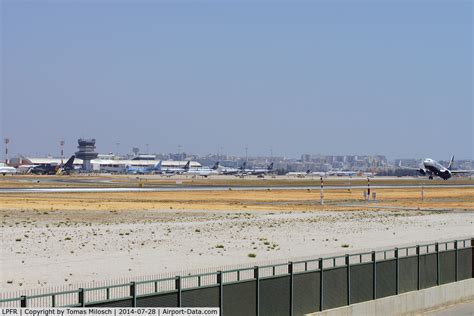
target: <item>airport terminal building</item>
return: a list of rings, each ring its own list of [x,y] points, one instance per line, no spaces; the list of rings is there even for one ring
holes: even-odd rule
[[[111,155],[99,155],[97,158],[90,161],[93,172],[99,172],[125,173],[127,168],[128,167],[150,167],[161,163],[162,168],[182,168],[186,165],[187,161],[163,160],[157,160],[152,157],[141,157],[139,156],[129,160],[121,159],[116,159]],[[20,159],[19,158],[18,167],[25,166],[23,169],[27,170],[31,167],[39,165],[59,165],[67,160],[67,156],[65,159],[48,157],[46,158],[25,157]],[[190,161],[190,167],[195,168],[201,167],[201,163],[194,161]],[[78,167],[83,165],[83,160],[76,158],[73,165]]]

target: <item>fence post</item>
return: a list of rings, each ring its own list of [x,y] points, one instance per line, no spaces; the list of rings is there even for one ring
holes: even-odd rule
[[[181,298],[182,291],[181,286],[182,288],[181,281],[181,276],[176,276],[175,281],[175,288],[177,291],[177,307],[182,307],[182,296]]]
[[[136,307],[137,306],[136,293],[136,283],[132,281],[130,284],[130,295],[132,298],[132,307]]]
[[[456,240],[454,241],[455,257],[455,281],[458,281],[458,241]]]
[[[438,242],[435,243],[436,259],[436,285],[440,285],[440,268],[439,251],[439,246]]]
[[[219,301],[220,315],[223,315],[223,284],[222,271],[217,271],[217,282],[219,285]]]
[[[417,262],[417,290],[420,290],[421,286],[421,281],[420,283],[421,278],[420,273],[421,269],[420,268],[420,246],[418,245],[416,246]]]
[[[293,262],[289,262],[288,264],[288,268],[290,276],[290,316],[293,316],[294,295],[293,291],[294,287],[294,275]]]
[[[259,268],[260,267],[256,266],[254,268],[254,277],[256,281],[256,315],[258,316],[260,315],[259,310],[260,310],[259,305],[259,293],[260,289],[259,272]]]
[[[376,283],[377,285],[376,274],[376,252],[374,251],[372,251],[372,256],[371,254],[373,265],[373,298],[374,300],[377,298]]]
[[[472,262],[471,273],[471,277],[474,278],[474,238],[472,239],[471,240],[471,252]]]
[[[85,307],[86,303],[85,305],[85,299],[84,290],[83,288],[79,288],[78,295],[79,303],[80,307]]]
[[[25,296],[21,296],[20,307],[24,308],[27,307],[27,297]]]
[[[399,292],[399,249],[397,248],[395,248],[394,253],[396,260],[396,293],[398,296]]]
[[[324,297],[323,293],[324,289],[323,282],[323,259],[321,258],[318,259],[320,271],[320,303],[319,310],[322,311],[323,311],[324,306],[323,301],[323,297]]]
[[[350,305],[351,303],[351,285],[350,278],[351,280],[350,267],[350,258],[349,254],[346,254],[345,258],[345,262],[347,269],[347,305]]]

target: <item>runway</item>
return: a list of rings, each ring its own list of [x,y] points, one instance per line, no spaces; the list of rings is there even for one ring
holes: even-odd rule
[[[280,190],[320,190],[321,186],[184,186],[182,187],[164,187],[142,188],[119,187],[109,188],[98,187],[96,188],[85,188],[83,187],[73,188],[4,188],[0,189],[0,194],[5,193],[82,193],[109,193],[118,192],[122,193],[131,192],[160,192],[213,191],[257,191]],[[424,188],[474,188],[474,184],[424,184]],[[422,185],[409,185],[401,184],[399,185],[371,185],[370,189],[389,189],[420,188]],[[349,190],[366,189],[368,185],[359,185],[347,186],[324,186],[324,190]]]

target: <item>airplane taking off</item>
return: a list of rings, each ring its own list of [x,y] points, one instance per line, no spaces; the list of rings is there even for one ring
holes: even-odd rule
[[[75,169],[74,168],[73,164],[75,157],[73,154],[64,165],[50,165],[52,164],[40,165],[36,166],[30,169],[28,172],[29,173],[40,175],[51,175],[70,174],[70,171]]]
[[[1,164],[0,165],[0,175],[1,173],[4,177],[7,174],[13,174],[17,173],[17,172],[16,168],[8,166],[7,166],[3,163]]]
[[[403,169],[413,170],[417,170],[422,176],[428,175],[430,180],[435,176],[437,176],[445,180],[447,180],[455,174],[460,174],[473,173],[474,170],[451,170],[454,160],[454,156],[452,156],[449,163],[447,167],[442,166],[441,164],[434,160],[430,158],[426,158],[423,162],[423,167],[418,168],[408,167],[402,166],[400,160],[399,167]]]

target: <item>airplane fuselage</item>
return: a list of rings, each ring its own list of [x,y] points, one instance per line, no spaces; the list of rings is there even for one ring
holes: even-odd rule
[[[1,166],[0,169],[0,175],[1,173],[4,177],[7,174],[13,174],[17,173],[17,172],[16,168],[7,166]]]
[[[423,163],[425,170],[429,173],[433,174],[445,180],[446,180],[452,177],[452,173],[446,168],[434,160],[428,158],[423,161]],[[424,174],[422,173],[420,169],[420,173]]]

